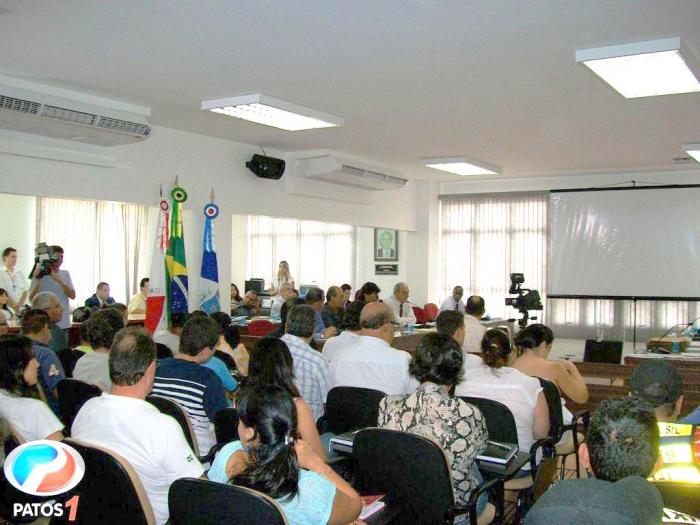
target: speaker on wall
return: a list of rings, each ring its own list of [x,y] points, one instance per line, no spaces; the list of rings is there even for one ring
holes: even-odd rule
[[[285,161],[281,159],[255,154],[250,161],[246,162],[246,167],[259,177],[264,178],[277,180],[280,179],[284,172],[285,168]]]

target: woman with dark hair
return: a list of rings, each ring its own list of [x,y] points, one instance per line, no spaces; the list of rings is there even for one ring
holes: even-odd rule
[[[294,383],[293,370],[293,359],[285,341],[266,337],[259,340],[250,355],[248,382],[249,385],[261,384],[276,385],[281,387],[293,397],[296,406],[299,435],[312,449],[318,456],[325,460],[326,455],[320,439],[312,412],[308,404],[302,399],[298,390]]]
[[[292,397],[283,387],[267,384],[257,384],[244,387],[238,400],[239,432],[240,440],[225,445],[217,455],[208,474],[209,480],[243,486],[263,493],[277,500],[291,525],[338,525],[350,523],[358,517],[362,507],[361,499],[355,490],[326,464],[305,441],[298,437],[296,406]]]
[[[230,304],[231,302],[230,310],[233,314],[236,310],[239,305],[243,302],[243,298],[240,294],[239,290],[236,284],[231,283],[230,294]]]
[[[432,333],[425,336],[420,342],[409,365],[409,371],[421,384],[414,393],[402,396],[388,396],[380,401],[378,423],[381,427],[418,434],[437,441],[446,454],[451,469],[457,505],[467,505],[471,493],[483,480],[475,462],[476,456],[485,450],[488,437],[484,418],[477,408],[452,395],[451,391],[462,379],[463,352],[460,346],[453,337],[443,334]],[[486,506],[487,497],[481,497],[476,509],[480,514]]]
[[[505,332],[499,329],[488,329],[481,342],[483,365],[469,370],[468,378],[456,387],[456,395],[491,399],[505,404],[513,414],[517,428],[519,449],[528,453],[535,440],[547,437],[549,430],[549,414],[542,387],[537,379],[531,377],[512,367],[516,356],[512,349],[509,337]]]
[[[15,312],[9,305],[10,298],[6,290],[1,288],[0,289],[0,315],[4,315],[7,321],[17,316]]]
[[[41,401],[37,386],[39,364],[33,356],[31,339],[21,335],[5,335],[0,337],[0,416],[4,417],[20,436],[28,441],[47,439],[60,441],[64,438],[62,431],[64,427],[45,402]]]
[[[379,299],[380,288],[373,282],[367,282],[356,292],[355,299],[357,301],[362,301],[366,303],[374,302]]]
[[[518,352],[518,356],[514,363],[513,367],[530,376],[546,379],[554,383],[564,395],[577,404],[584,404],[588,399],[588,390],[584,380],[573,363],[567,360],[549,361],[548,357],[551,350],[554,337],[551,329],[542,324],[533,324],[520,331],[514,338],[514,343]]]

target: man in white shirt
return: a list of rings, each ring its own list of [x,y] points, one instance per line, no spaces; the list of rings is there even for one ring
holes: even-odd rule
[[[155,333],[153,338],[155,343],[164,345],[169,348],[174,355],[179,354],[180,338],[184,326],[189,316],[186,312],[176,312],[171,315],[169,328],[161,330]]]
[[[323,346],[322,350],[322,354],[329,362],[333,361],[341,350],[349,347],[355,344],[359,338],[360,324],[360,315],[365,303],[360,301],[356,301],[351,303],[343,312],[341,317],[340,326],[342,332],[337,336],[332,337],[327,340]]]
[[[465,336],[463,347],[464,352],[477,353],[481,353],[481,342],[487,329],[481,324],[481,320],[485,312],[485,304],[483,298],[479,296],[470,296],[467,301],[465,308],[466,315],[464,316]]]
[[[56,324],[63,330],[67,330],[70,326],[70,309],[69,300],[74,300],[76,295],[69,271],[60,269],[63,262],[64,252],[62,247],[55,245],[51,247],[58,257],[50,266],[50,274],[37,279],[37,276],[41,269],[37,266],[30,286],[29,299],[33,300],[38,293],[46,291],[54,293],[60,302],[62,309],[62,319]]]
[[[150,284],[149,278],[143,278],[140,282],[140,291],[131,298],[128,307],[128,311],[129,315],[145,315],[146,313],[147,303],[146,305]]]
[[[472,354],[464,351],[465,330],[464,317],[459,311],[453,310],[448,310],[440,313],[436,320],[436,328],[438,333],[444,334],[454,338],[462,348],[463,354],[463,370],[479,367],[483,364],[482,358],[478,355]]]
[[[451,310],[457,311],[463,315],[465,314],[465,305],[462,300],[463,294],[463,288],[460,286],[455,286],[453,290],[452,295],[444,299],[440,306],[440,312]]]
[[[376,389],[390,395],[402,395],[411,393],[418,387],[418,381],[410,375],[408,369],[411,356],[406,352],[395,349],[390,346],[393,339],[395,324],[393,311],[384,303],[374,302],[364,306],[360,316],[360,329],[358,341],[352,346],[341,349],[336,353],[331,364],[331,378],[333,386],[349,386]]]
[[[123,327],[122,315],[115,309],[109,308],[95,312],[88,321],[88,339],[93,351],[86,354],[78,360],[73,371],[73,378],[96,385],[104,391],[109,392],[112,386],[110,378],[108,363],[110,349],[116,335]]]
[[[29,283],[26,277],[21,270],[15,270],[17,259],[17,252],[15,248],[7,247],[3,252],[3,261],[4,267],[2,272],[0,272],[0,288],[7,291],[9,300],[8,305],[17,312],[27,303]]]
[[[286,282],[281,285],[278,295],[274,298],[273,303],[270,310],[270,318],[279,318],[281,313],[281,308],[285,301],[290,298],[293,294],[293,287],[291,283],[286,283]]]
[[[179,425],[172,417],[162,414],[152,405],[145,401],[153,386],[156,367],[156,354],[155,345],[146,331],[140,327],[129,327],[121,330],[115,338],[111,351],[109,365],[110,377],[113,384],[111,391],[86,402],[80,410],[72,426],[72,438],[112,450],[126,459],[138,475],[149,498],[158,524],[164,524],[168,519],[168,489],[175,480],[186,477],[202,477],[203,469],[187,442]]]
[[[402,326],[412,325],[416,323],[416,318],[413,312],[413,305],[408,301],[409,293],[410,293],[408,285],[402,282],[399,282],[394,286],[393,295],[383,300],[383,303],[390,307],[394,314],[399,325]]]

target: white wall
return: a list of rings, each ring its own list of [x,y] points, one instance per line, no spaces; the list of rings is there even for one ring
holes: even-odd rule
[[[33,265],[34,249],[36,245],[36,198],[20,195],[0,194],[0,253],[7,247],[12,247],[18,249],[18,258],[17,269],[21,270],[28,276]],[[4,176],[2,186],[4,189]]]

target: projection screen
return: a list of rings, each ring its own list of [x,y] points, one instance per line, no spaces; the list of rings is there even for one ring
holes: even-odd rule
[[[549,210],[548,296],[630,297],[667,299],[700,298],[700,186],[686,187],[639,187],[635,189],[581,190],[555,190],[551,192]]]

